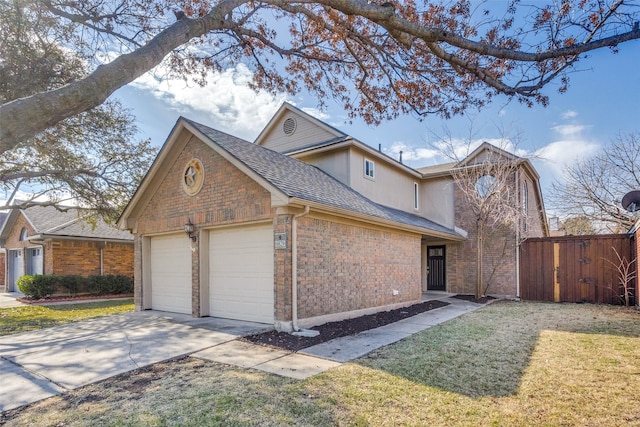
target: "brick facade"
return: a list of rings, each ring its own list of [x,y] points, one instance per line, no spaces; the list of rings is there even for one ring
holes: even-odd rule
[[[421,297],[421,236],[416,234],[407,234],[336,222],[309,217],[303,217],[298,220],[298,284],[299,318],[305,318],[419,301]]]
[[[97,241],[69,240],[57,240],[47,243],[44,254],[45,262],[44,274],[66,275],[71,274],[85,276],[107,274],[133,276],[133,243],[118,243]]]
[[[135,270],[135,304],[137,310],[145,309],[145,298],[143,297],[144,269],[143,243],[140,236],[176,232],[183,232],[185,224],[190,220],[198,229],[274,219],[275,210],[271,208],[271,194],[197,138],[192,136],[184,149],[161,178],[159,185],[138,219]],[[192,246],[192,315],[198,317],[208,313],[201,313],[200,288],[200,259],[208,254],[200,254],[200,238]],[[199,159],[203,166],[204,183],[201,190],[193,196],[186,194],[182,185],[185,166],[193,159]],[[189,250],[188,246],[175,250]],[[182,138],[189,133],[185,131]]]
[[[250,221],[269,219],[273,217],[271,206],[270,193],[216,153],[208,146],[193,136],[183,151],[175,160],[163,178],[157,190],[145,208],[138,221],[137,234],[143,235],[184,230],[184,225],[190,219],[197,228],[224,225],[238,224]],[[185,165],[193,158],[200,159],[204,168],[204,186],[195,196],[189,196],[183,191],[182,184]]]
[[[468,232],[467,240],[457,244],[447,244],[447,291],[462,294],[475,294],[477,273],[477,226],[475,217],[469,208],[462,192],[455,188],[454,192],[455,208],[455,223]],[[490,295],[508,297],[514,297],[518,296],[517,281],[517,248],[518,242],[515,228],[504,228],[489,231],[484,246],[484,253],[483,274],[486,282],[491,277],[486,293]],[[522,181],[527,180],[529,199],[527,217],[527,237],[537,237],[542,236],[544,227],[538,207],[538,202],[533,181],[522,172],[520,184],[516,189],[515,178],[511,183],[518,196],[519,204],[522,199]]]
[[[6,274],[2,274],[2,273],[7,271],[6,268],[6,252],[0,252],[0,290],[4,290],[6,293]]]
[[[22,251],[23,263],[23,271],[19,275],[25,274],[27,266],[25,248],[42,248],[43,260],[43,274],[72,275],[79,275],[84,276],[106,274],[124,275],[132,277],[134,273],[133,262],[133,243],[126,242],[122,243],[96,240],[63,239],[49,238],[42,242],[20,240],[22,230],[26,228],[28,236],[33,236],[36,232],[23,215],[19,215],[9,233],[5,244],[6,252],[18,250]],[[0,289],[6,290],[8,268],[3,268],[2,283]],[[5,259],[3,253],[3,265],[7,267]]]
[[[274,311],[276,325],[286,325],[292,318],[292,227],[295,215],[301,209],[289,208],[276,209],[271,207],[271,193],[265,189],[197,138],[192,137],[164,172],[158,172],[155,190],[137,218],[135,266],[135,302],[137,310],[145,309],[150,300],[143,295],[145,288],[145,264],[150,258],[142,253],[149,248],[143,237],[183,230],[185,223],[190,219],[198,230],[266,220],[272,220],[274,233],[285,233],[287,237],[287,248],[274,250]],[[363,223],[350,223],[313,217],[313,213],[297,219],[298,247],[298,319],[304,319],[351,312],[355,310],[372,309],[395,305],[406,305],[421,299],[421,236],[367,226]],[[201,316],[200,288],[208,282],[200,277],[202,260],[207,260],[206,247],[197,239],[192,257],[192,315]],[[194,158],[202,162],[204,174],[203,188],[194,196],[187,195],[182,188],[185,165]],[[175,250],[190,250],[186,247]]]

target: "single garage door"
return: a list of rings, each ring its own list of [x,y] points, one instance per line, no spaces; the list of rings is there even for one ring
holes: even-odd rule
[[[272,224],[215,230],[210,233],[210,266],[210,316],[266,323],[274,323],[274,268],[273,231]]]
[[[191,276],[191,253],[188,237],[182,233],[165,236],[155,236],[151,238],[151,281],[152,309],[157,310],[188,314],[192,313]]]

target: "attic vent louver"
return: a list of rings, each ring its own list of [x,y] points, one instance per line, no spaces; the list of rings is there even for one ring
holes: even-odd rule
[[[288,136],[292,135],[295,131],[297,126],[296,120],[293,118],[289,117],[284,121],[283,125],[283,129],[284,133]]]

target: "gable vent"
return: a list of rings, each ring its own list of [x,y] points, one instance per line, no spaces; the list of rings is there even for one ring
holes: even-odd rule
[[[285,134],[289,136],[293,134],[295,132],[297,125],[296,120],[293,118],[289,117],[284,121],[283,126],[283,130]]]

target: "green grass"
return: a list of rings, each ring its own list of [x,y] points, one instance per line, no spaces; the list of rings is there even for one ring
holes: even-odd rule
[[[43,306],[37,305],[6,308],[0,309],[0,336],[42,329],[62,324],[133,311],[134,307],[132,299],[117,300],[72,304],[66,304]]]
[[[626,308],[586,305],[519,303],[496,303],[376,351],[368,356],[303,381],[296,381],[249,369],[243,369],[189,357],[155,365],[38,402],[22,410],[5,413],[6,426],[14,425],[199,426],[425,426],[640,426],[640,313]]]

